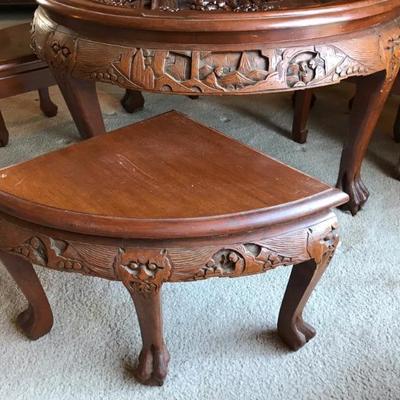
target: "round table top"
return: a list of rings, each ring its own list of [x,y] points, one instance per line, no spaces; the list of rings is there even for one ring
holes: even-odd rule
[[[190,95],[222,95],[263,93],[334,84],[353,76],[363,76],[384,70],[391,71],[400,39],[399,30],[400,0],[356,0],[344,1],[322,0],[67,0],[37,0],[41,6],[36,13],[33,39],[37,54],[55,70],[61,70],[79,79],[99,81],[118,85],[127,89]],[[219,9],[208,9],[198,4],[209,6],[210,2]]]
[[[295,28],[337,24],[349,24],[357,29],[367,26],[369,18],[374,18],[374,23],[381,22],[391,19],[399,14],[400,0],[349,0],[345,1],[327,0],[38,0],[38,3],[48,10],[72,19],[99,24],[158,31],[200,32],[219,31],[246,31]]]

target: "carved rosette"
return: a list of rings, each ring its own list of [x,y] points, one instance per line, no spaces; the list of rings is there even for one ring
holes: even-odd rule
[[[113,84],[130,89],[191,95],[196,94],[229,94],[262,93],[328,85],[333,84],[352,76],[361,76],[388,69],[392,69],[398,58],[399,26],[400,19],[369,30],[357,37],[318,45],[278,48],[261,47],[250,50],[184,50],[131,47],[99,42],[79,37],[75,33],[55,24],[39,9],[35,15],[32,38],[37,55],[46,61],[52,68],[69,73],[76,78],[94,80]]]

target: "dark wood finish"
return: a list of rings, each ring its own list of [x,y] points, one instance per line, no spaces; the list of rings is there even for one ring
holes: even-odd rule
[[[309,90],[296,92],[293,97],[294,109],[294,119],[292,131],[292,136],[293,140],[299,143],[306,143],[308,131],[307,126],[308,117],[313,104],[316,98],[311,89]],[[393,137],[396,142],[400,142],[400,106],[397,111],[395,121],[393,127]],[[395,94],[400,94],[400,75],[397,75],[390,93]],[[395,176],[400,179],[400,159],[395,168]],[[354,102],[354,97],[351,97],[348,104],[349,110],[352,110]],[[357,213],[357,208],[353,208],[353,214]],[[358,209],[364,204],[361,202]],[[360,198],[364,199],[364,195]],[[366,191],[365,185],[364,187]]]
[[[400,143],[400,106],[397,111],[395,120],[394,125],[393,131],[394,133],[394,138],[397,143]]]
[[[39,0],[40,6],[35,15],[33,40],[38,55],[63,73],[66,79],[99,81],[117,85],[129,90],[179,94],[191,96],[208,95],[239,95],[308,89],[337,83],[350,77],[365,76],[384,70],[390,75],[398,59],[400,40],[400,0],[314,1],[286,0],[274,2],[252,0],[216,3],[200,0],[151,0],[127,2],[123,1]],[[356,213],[366,198],[351,188],[360,185],[355,181],[361,161],[358,153],[350,154],[357,146],[346,147],[339,181],[345,175],[348,183],[340,185],[352,198],[352,212]],[[75,120],[86,121],[87,131],[100,132],[97,126],[90,128],[91,121],[76,109]],[[307,109],[302,109],[303,115],[294,126],[305,140],[304,120]],[[361,143],[365,143],[369,132],[362,130],[353,133]],[[364,125],[370,125],[367,114],[362,112],[366,119]],[[96,117],[93,124],[99,123]]]
[[[167,375],[170,356],[164,341],[161,307],[160,290],[147,293],[143,293],[128,285],[127,286],[133,300],[140,325],[143,347],[138,358],[138,364],[135,370],[135,376],[138,381],[144,384],[154,386],[161,386]]]
[[[53,117],[57,115],[58,109],[56,105],[51,101],[49,94],[48,88],[39,88],[38,91],[39,95],[40,107],[44,115],[48,117]]]
[[[8,271],[28,301],[28,308],[20,314],[17,319],[17,323],[29,339],[35,340],[46,334],[51,330],[53,323],[53,315],[45,293],[31,263],[26,260],[11,253],[4,252],[0,252],[0,258]]]
[[[172,112],[120,130],[109,135],[103,135],[18,165],[0,170],[0,249],[13,257],[18,256],[33,264],[64,272],[74,272],[120,281],[127,287],[135,304],[141,331],[143,344],[135,374],[140,382],[151,385],[161,385],[166,377],[169,357],[163,334],[160,293],[163,283],[192,281],[216,277],[236,277],[264,272],[281,266],[301,264],[293,269],[280,314],[277,332],[295,350],[309,340],[314,330],[302,320],[301,314],[310,294],[331,257],[338,242],[336,217],[329,209],[348,200],[347,195],[214,131],[189,120],[180,114]],[[32,292],[26,295],[32,306],[44,301],[39,282],[30,276]],[[5,263],[10,271],[19,268],[11,259]],[[36,335],[42,334],[50,326],[40,323]],[[25,283],[19,274],[15,281],[26,292]],[[49,315],[47,305],[42,315]]]
[[[302,315],[304,307],[308,300],[309,296],[321,277],[329,263],[335,249],[338,243],[338,237],[332,237],[328,246],[329,250],[322,254],[316,259],[309,260],[297,265],[294,265],[291,274],[281,307],[278,320],[278,331],[282,339],[291,349],[296,350],[300,348],[316,335],[315,329],[304,321]]]
[[[37,59],[33,53],[29,46],[30,40],[30,24],[27,23],[0,30],[0,99],[34,90],[38,90],[40,99],[40,107],[42,111],[46,116],[51,117],[55,116],[57,112],[57,106],[50,99],[48,92],[48,86],[55,84],[54,79],[44,62]],[[4,146],[8,144],[9,135],[3,118],[0,111],[0,146]]]
[[[368,199],[369,193],[360,177],[361,164],[366,152],[377,122],[391,89],[399,67],[396,63],[394,72],[392,76],[388,76],[383,72],[377,73],[364,78],[357,81],[357,87],[350,118],[350,130],[343,149],[338,180],[337,187],[343,189],[350,194],[350,201],[343,208],[350,211],[354,216]]]
[[[63,95],[65,101],[69,109],[80,134],[84,138],[89,138],[94,136],[103,134],[106,132],[101,110],[97,95],[95,82],[91,81],[86,81],[75,79],[71,77],[66,78],[65,74],[55,69],[52,69],[53,74]]]
[[[36,1],[34,0],[0,0],[0,6],[5,6],[9,7],[12,6],[12,7],[19,6],[36,6]]]
[[[2,115],[0,111],[0,147],[3,147],[7,145],[9,140],[9,135]]]
[[[315,100],[315,96],[312,90],[303,90],[299,91],[296,91],[293,96],[294,115],[292,129],[292,139],[298,143],[302,144],[306,143],[308,131],[307,126],[308,118],[309,114]]]
[[[124,96],[121,100],[121,104],[125,110],[129,113],[132,113],[136,111],[141,110],[144,106],[145,101],[141,92],[127,89]]]

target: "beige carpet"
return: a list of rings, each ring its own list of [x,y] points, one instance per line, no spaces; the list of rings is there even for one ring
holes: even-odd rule
[[[26,302],[4,269],[0,267],[0,399],[58,400],[65,399],[142,399],[233,399],[287,400],[294,399],[362,399],[369,400],[400,399],[400,183],[389,176],[400,153],[400,147],[391,140],[391,127],[399,98],[392,97],[386,107],[363,167],[363,177],[372,194],[366,208],[354,218],[338,211],[343,243],[309,302],[304,316],[317,328],[318,336],[297,353],[289,352],[278,339],[275,331],[278,310],[290,269],[282,268],[266,274],[234,280],[218,279],[195,283],[165,285],[163,297],[165,314],[165,336],[172,356],[169,376],[163,388],[148,388],[137,384],[129,371],[140,349],[139,328],[128,293],[119,283],[37,269],[53,308],[56,323],[50,334],[36,342],[30,342],[15,327],[13,321]],[[107,128],[111,130],[171,109],[179,110],[231,136],[331,184],[335,184],[342,142],[346,134],[347,104],[352,88],[349,84],[318,90],[318,100],[310,121],[310,136],[307,145],[299,145],[289,139],[292,114],[289,94],[235,98],[203,98],[197,101],[175,96],[146,95],[146,109],[133,115],[126,114],[118,103],[123,91],[109,86],[98,86]],[[48,120],[39,113],[36,92],[0,101],[0,106],[10,131],[11,139],[8,147],[0,149],[0,166],[7,166],[80,140],[76,129],[57,89],[52,88],[53,99],[59,106],[59,116]],[[18,17],[2,12],[0,19],[5,24]]]

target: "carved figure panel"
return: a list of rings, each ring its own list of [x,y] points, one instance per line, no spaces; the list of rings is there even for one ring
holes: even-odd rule
[[[337,41],[330,44],[284,48],[260,48],[252,50],[233,51],[156,49],[157,48],[137,48],[93,41],[73,36],[73,33],[51,23],[43,13],[37,12],[35,18],[35,30],[33,34],[34,47],[39,57],[43,58],[54,68],[63,69],[77,78],[94,80],[111,83],[130,89],[183,94],[229,94],[258,93],[287,90],[294,90],[300,87],[314,87],[336,83],[351,76],[358,76],[392,68],[393,63],[398,63],[397,59],[399,44],[399,20],[380,28],[372,29],[356,39]]]

